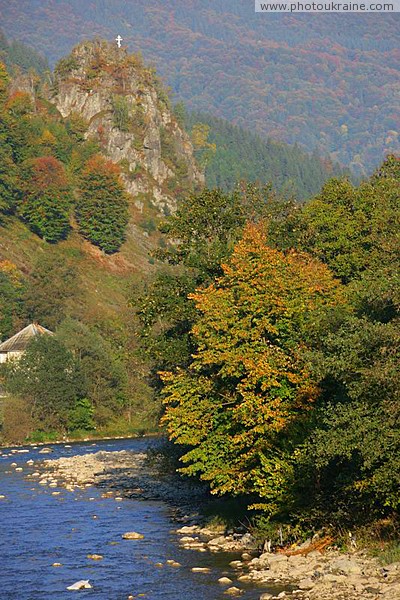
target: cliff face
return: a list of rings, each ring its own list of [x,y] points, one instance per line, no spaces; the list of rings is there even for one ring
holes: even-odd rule
[[[83,43],[74,48],[70,56],[59,62],[55,74],[55,90],[49,101],[53,102],[63,117],[79,117],[85,119],[87,126],[86,137],[98,139],[104,153],[121,166],[126,189],[133,197],[136,205],[141,209],[148,203],[162,213],[167,214],[175,209],[180,194],[199,187],[204,183],[204,176],[197,166],[193,154],[193,148],[188,136],[179,126],[170,109],[168,98],[153,69],[146,68],[138,56],[127,54],[126,50],[105,42],[97,41]]]

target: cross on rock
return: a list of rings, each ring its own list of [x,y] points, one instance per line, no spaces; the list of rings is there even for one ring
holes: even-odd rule
[[[115,39],[116,39],[117,45],[119,49],[121,47],[121,43],[123,39],[119,34]]]

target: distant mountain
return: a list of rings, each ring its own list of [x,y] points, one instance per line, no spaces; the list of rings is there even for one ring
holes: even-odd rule
[[[255,132],[326,154],[361,173],[379,164],[386,152],[400,152],[399,97],[400,31],[398,14],[321,14],[315,15],[255,14],[253,0],[154,0],[148,3],[141,0],[97,0],[87,3],[77,0],[9,0],[0,6],[0,20],[7,34],[32,45],[47,56],[52,63],[66,53],[75,42],[97,35],[111,40],[120,33],[131,50],[141,50],[146,60],[153,62],[179,99],[184,100],[190,110],[201,110],[226,119]]]
[[[23,72],[27,72],[33,70],[40,74],[42,74],[50,68],[47,60],[44,56],[37,52],[31,47],[24,44],[18,41],[9,42],[3,32],[0,29],[0,58],[6,65],[10,73],[14,72],[16,67]]]
[[[297,199],[304,200],[317,194],[326,180],[331,177],[350,174],[327,158],[322,158],[315,152],[311,155],[300,148],[270,139],[265,139],[260,136],[227,121],[201,112],[192,112],[184,116],[185,126],[188,131],[194,131],[200,122],[209,128],[206,147],[196,152],[200,162],[205,162],[206,185],[211,188],[219,187],[227,191],[232,190],[238,181],[245,180],[250,182],[271,183],[277,191],[288,194],[294,194]],[[182,108],[177,104],[177,110]]]

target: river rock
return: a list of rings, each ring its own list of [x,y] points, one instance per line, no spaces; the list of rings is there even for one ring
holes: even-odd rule
[[[235,596],[241,595],[243,592],[241,589],[234,586],[232,586],[224,591],[223,593],[226,595]]]
[[[274,596],[272,594],[268,593],[264,593],[260,596],[260,600],[272,600]]]
[[[207,567],[193,567],[191,570],[192,572],[197,573],[210,573],[211,571],[211,569]]]
[[[225,536],[221,535],[208,541],[208,546],[210,547],[215,546],[219,546],[221,547],[225,545],[226,540]]]
[[[252,579],[251,575],[245,574],[244,575],[240,575],[238,578],[238,581],[251,581]]]
[[[242,560],[243,560],[247,561],[252,559],[252,555],[247,552],[243,552],[241,556]]]
[[[234,560],[230,562],[229,565],[234,568],[239,568],[243,567],[243,562],[239,560]]]
[[[171,567],[175,568],[178,568],[182,566],[179,562],[175,561],[167,561],[167,565],[168,563]]]
[[[304,579],[299,582],[298,587],[302,590],[308,590],[313,588],[315,584],[315,582],[310,578],[306,578],[308,579]]]
[[[196,537],[187,536],[183,536],[183,537],[179,539],[179,542],[183,544],[189,544],[197,542],[200,539]]]
[[[61,567],[62,565],[62,563],[60,563],[56,562],[51,565],[54,567]]]
[[[80,580],[70,586],[67,587],[67,590],[73,590],[90,589],[92,588],[91,583],[90,585],[89,580]]]
[[[220,583],[222,585],[228,585],[232,583],[232,580],[227,577],[222,577],[218,579],[218,583]]]
[[[144,535],[136,532],[127,532],[122,535],[123,540],[124,539],[129,540],[139,540],[144,539]]]
[[[102,560],[104,557],[102,555],[96,554],[88,554],[87,557],[88,559],[96,561]]]
[[[197,533],[201,530],[200,529],[198,526],[194,525],[192,526],[184,526],[177,530],[176,533],[181,534],[190,534]]]
[[[337,572],[340,574],[348,575],[351,574],[361,574],[362,570],[360,566],[355,559],[348,557],[344,557],[334,561],[331,565],[331,569],[333,573]]]

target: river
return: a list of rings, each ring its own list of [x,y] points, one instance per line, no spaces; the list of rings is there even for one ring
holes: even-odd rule
[[[150,442],[146,439],[105,441],[71,444],[70,448],[62,444],[49,445],[55,450],[49,455],[39,454],[40,447],[27,446],[24,452],[11,452],[12,448],[2,450],[0,458],[0,507],[1,546],[0,557],[0,600],[60,600],[73,598],[75,594],[95,600],[127,600],[128,596],[150,600],[166,599],[175,600],[222,600],[228,597],[217,580],[223,575],[235,580],[235,573],[228,563],[239,555],[202,553],[180,548],[171,517],[171,509],[165,502],[131,499],[102,498],[102,490],[92,486],[71,493],[62,488],[51,488],[39,484],[38,479],[25,477],[38,468],[27,464],[27,460],[37,461],[93,452],[127,450],[142,453]],[[241,584],[243,600],[258,600],[262,592],[275,590]],[[67,587],[81,579],[89,579],[93,589],[67,592]],[[131,530],[143,533],[145,539],[138,541],[122,540],[121,534]],[[192,573],[191,567],[211,567],[210,573]],[[101,554],[104,559],[95,562],[87,558],[88,554]],[[178,568],[166,565],[166,560],[175,560],[182,565]],[[20,471],[10,464],[16,462]],[[56,568],[52,563],[62,563]]]

